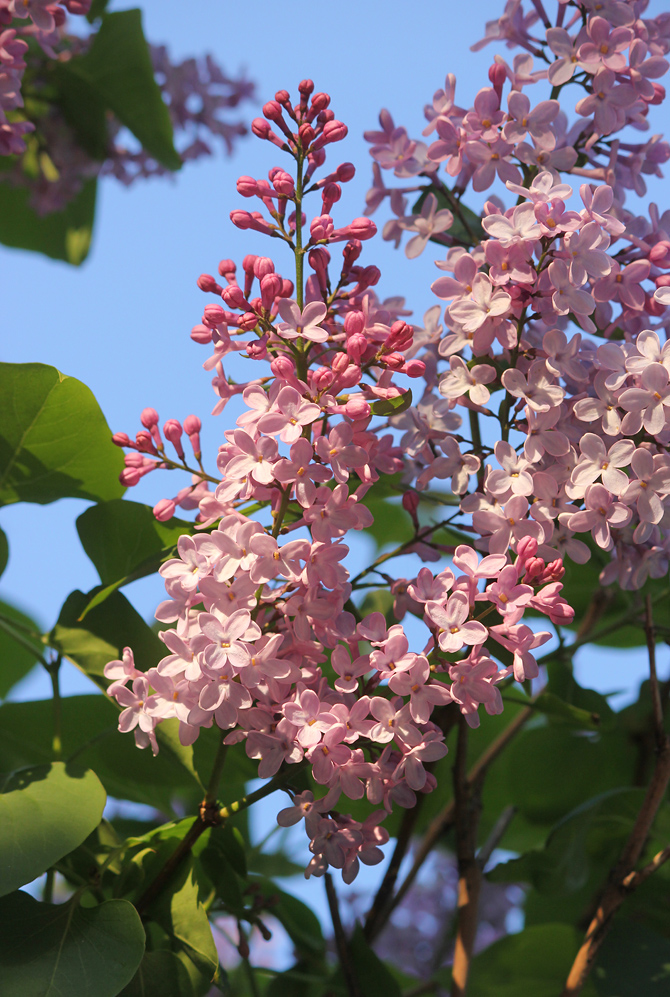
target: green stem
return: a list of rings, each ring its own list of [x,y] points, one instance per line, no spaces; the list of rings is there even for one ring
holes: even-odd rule
[[[236,814],[247,809],[255,803],[269,795],[278,789],[283,788],[293,777],[299,771],[305,767],[306,759],[296,764],[289,766],[286,770],[277,774],[267,783],[256,791],[221,808],[218,812],[219,821],[224,822]]]
[[[45,666],[51,680],[52,686],[53,707],[54,721],[54,731],[52,741],[52,750],[56,760],[61,759],[62,749],[62,741],[61,737],[62,727],[62,715],[61,700],[59,684],[59,673],[62,657],[59,655],[54,662]]]
[[[297,159],[297,170],[295,196],[296,214],[295,245],[296,289],[296,301],[302,312],[304,302],[303,291],[303,270],[304,264],[302,242],[302,208],[303,186],[303,157],[302,152],[298,152]]]
[[[224,735],[222,735],[206,791],[205,801],[210,804],[215,802],[228,748],[223,739]]]
[[[46,871],[46,878],[43,890],[42,902],[51,904],[53,901],[53,895],[55,875],[55,870],[51,868]]]
[[[48,670],[49,664],[44,656],[39,653],[34,646],[16,627],[19,626],[28,633],[33,633],[26,628],[0,613],[0,629],[4,630],[9,636],[32,654],[36,660],[40,663]],[[39,639],[38,635],[35,635],[35,639]]]
[[[279,535],[286,513],[289,503],[291,490],[291,486],[289,483],[283,492],[280,504],[274,519],[272,535],[275,539]]]

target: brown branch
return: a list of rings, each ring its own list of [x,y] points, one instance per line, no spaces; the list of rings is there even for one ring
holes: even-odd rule
[[[377,935],[376,927],[378,919],[382,916],[393,893],[401,864],[407,851],[425,796],[420,794],[414,807],[404,812],[392,857],[366,918],[363,930],[367,941],[372,939]]]
[[[369,940],[376,938],[384,928],[393,910],[401,903],[414,881],[427,857],[440,838],[453,823],[455,810],[453,798],[433,820],[429,826],[416,853],[412,866],[395,895],[389,901],[385,909],[376,920],[375,929]],[[526,707],[514,719],[489,746],[474,764],[468,774],[468,782],[469,786],[484,776],[487,769],[494,762],[534,713],[532,707]]]
[[[493,852],[499,845],[517,811],[516,805],[510,805],[505,807],[490,833],[489,837],[477,854],[477,861],[480,868],[483,872]]]
[[[478,923],[478,906],[482,875],[475,853],[478,821],[478,804],[473,796],[471,784],[466,774],[468,727],[465,718],[461,717],[459,725],[455,764],[453,769],[456,837],[459,880],[458,884],[457,927],[452,972],[451,997],[462,997],[466,994],[469,972]]]
[[[631,873],[623,880],[622,886],[627,890],[632,891],[636,888],[670,859],[670,846],[666,846],[641,870]]]
[[[652,612],[652,605],[651,596],[647,593],[645,605],[645,633],[648,651],[650,678],[654,731],[658,751],[661,750],[665,738],[663,712],[663,708],[656,669],[655,636]]]
[[[334,930],[336,947],[346,986],[349,997],[364,997],[358,983],[352,961],[348,941],[341,921],[337,895],[330,873],[325,873],[325,884],[328,903]]]
[[[561,997],[573,997],[581,991],[595,962],[597,955],[610,927],[613,918],[629,892],[662,864],[660,858],[664,853],[659,853],[657,867],[655,858],[650,865],[654,868],[646,867],[638,873],[634,872],[634,867],[639,860],[658,809],[664,798],[670,779],[670,740],[665,735],[663,744],[658,754],[655,769],[641,808],[630,836],[602,894],[597,910],[586,932],[584,940],[574,961]]]

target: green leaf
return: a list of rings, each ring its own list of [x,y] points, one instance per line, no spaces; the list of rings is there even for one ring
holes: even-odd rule
[[[563,924],[548,924],[527,928],[519,934],[509,935],[492,945],[474,959],[468,984],[468,997],[554,997],[561,992],[580,942],[581,937],[573,927]],[[582,997],[594,997],[595,991],[588,982],[586,987],[581,991]]]
[[[271,880],[257,879],[253,877],[252,882],[257,885],[266,900],[271,899],[271,911],[284,927],[300,955],[308,959],[323,958],[325,954],[325,942],[319,920],[312,910],[297,898],[281,890]]]
[[[207,974],[211,984],[218,966],[218,957],[205,907],[202,902],[201,889],[195,874],[193,857],[191,856],[180,868],[170,884],[160,895],[149,908],[150,915],[188,955],[202,973]]]
[[[591,878],[602,879],[618,855],[633,826],[644,796],[643,789],[621,789],[611,791],[588,801],[569,814],[552,829],[542,850],[533,850],[492,870],[488,877],[495,882],[530,882],[539,893],[560,896],[579,891]]]
[[[27,894],[19,891],[0,900],[0,962],[3,993],[19,997],[114,997],[131,979],[141,961],[146,937],[139,916],[131,904],[122,900],[111,900],[94,907],[78,907],[75,900],[59,905],[40,903]]]
[[[412,208],[412,212],[416,214],[420,213],[424,203],[429,194],[433,193],[437,199],[437,210],[449,209],[454,217],[453,223],[446,233],[455,239],[469,246],[475,245],[487,236],[482,228],[481,217],[461,202],[454,203],[440,188],[434,188],[427,186]],[[436,239],[430,239],[440,245],[444,245]]]
[[[81,844],[100,822],[106,799],[106,794],[97,776],[91,771],[78,772],[67,768],[62,762],[18,771],[5,783],[0,794],[0,853],[2,857],[0,868],[0,897],[35,879],[60,859]]]
[[[10,604],[0,601],[0,698],[4,698],[12,687],[32,669],[40,656],[44,654],[45,647],[38,635],[41,629],[35,621]],[[34,648],[33,653],[25,645],[24,641]],[[20,635],[21,641],[15,639],[14,635]]]
[[[177,556],[177,543],[180,536],[194,533],[193,523],[174,518],[165,523],[157,521],[150,506],[124,500],[116,499],[109,502],[92,506],[79,516],[76,522],[78,534],[85,551],[94,564],[105,588],[95,594],[82,614],[82,618],[118,588],[134,580],[156,572],[162,563],[171,557]]]
[[[534,700],[523,696],[516,688],[513,692],[503,693],[503,699],[507,702],[515,702],[521,705],[530,706],[539,713],[542,713],[554,720],[564,721],[575,727],[584,730],[598,730],[600,725],[599,713],[590,712],[565,701],[555,694],[550,692],[543,692]]]
[[[94,159],[102,161],[109,155],[111,145],[105,103],[94,85],[80,69],[81,57],[75,57],[64,63],[58,62],[53,65],[48,76],[48,81],[55,89],[54,103],[59,106],[64,118],[73,130],[77,143]]]
[[[196,997],[187,968],[177,954],[169,950],[146,951],[135,975],[128,985],[120,992],[119,997]]]
[[[410,408],[412,401],[412,393],[410,388],[402,394],[392,398],[384,399],[379,399],[372,403],[371,407],[373,414],[381,416],[387,416],[398,415]]]
[[[9,559],[9,546],[6,534],[0,528],[0,576],[4,573]]]
[[[122,734],[117,730],[119,712],[115,704],[102,695],[64,697],[61,701],[63,754],[67,758],[76,754],[76,765],[93,769],[110,796],[151,806],[170,815],[175,797],[184,801],[187,806],[196,806],[202,798],[202,787],[188,764],[190,756],[180,745],[172,722],[168,721],[159,727],[159,754],[154,758],[148,750],[138,750],[131,734]],[[0,771],[8,772],[24,766],[43,764],[52,761],[53,702],[49,700],[4,704],[0,709]]]
[[[366,941],[361,927],[358,923],[349,942],[349,952],[353,969],[360,992],[367,997],[402,997],[399,984],[391,972],[379,958]],[[344,977],[341,967],[338,967],[332,982],[340,985],[344,983]]]
[[[670,988],[670,940],[631,919],[617,915],[602,947],[592,974],[595,988],[600,997],[667,997]]]
[[[53,367],[37,363],[21,364],[1,363],[0,368],[0,505],[23,501],[46,504],[63,497],[85,498],[95,501],[119,497],[124,491],[117,477],[123,467],[123,455],[111,441],[109,427],[90,389],[78,380],[63,374]]]
[[[61,610],[57,623],[49,635],[49,644],[58,650],[98,684],[104,690],[108,683],[103,674],[104,666],[111,660],[121,659],[125,646],[132,647],[135,657],[136,667],[145,672],[167,654],[165,646],[121,592],[113,592],[104,603],[90,610],[82,621],[82,612],[91,602],[91,593],[85,594],[77,590],[69,595]]]
[[[89,12],[86,16],[89,23],[93,23],[97,19],[103,16],[110,0],[92,0],[91,6]]]
[[[46,256],[78,266],[87,258],[91,243],[96,203],[96,179],[85,180],[82,190],[62,210],[40,215],[30,206],[30,190],[0,182],[0,244],[41,253]]]
[[[131,131],[149,154],[169,170],[180,170],[182,161],[173,144],[173,131],[169,112],[155,78],[149,49],[143,32],[141,10],[133,9],[106,14],[87,54],[77,60],[77,70],[93,84],[108,108],[112,110],[121,123]]]

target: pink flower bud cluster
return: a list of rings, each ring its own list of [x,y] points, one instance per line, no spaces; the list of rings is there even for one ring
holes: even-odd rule
[[[91,158],[80,145],[57,105],[47,103],[36,121],[29,120],[21,110],[24,106],[21,93],[22,77],[30,57],[34,88],[42,83],[41,63],[35,52],[28,56],[28,40],[35,39],[47,59],[56,59],[63,51],[75,56],[85,52],[93,36],[83,37],[66,33],[66,11],[72,15],[87,15],[92,0],[61,0],[61,5],[51,0],[0,0],[0,155],[22,155],[27,149],[25,136],[39,129],[41,148],[47,155],[52,167],[34,176],[23,171],[20,160],[5,178],[15,185],[29,187],[32,207],[41,215],[60,210],[81,190],[85,180],[101,175],[112,175],[127,185],[139,178],[166,174],[167,170],[142,149],[132,149],[116,141],[122,126],[113,118],[108,123],[108,150],[104,161]],[[254,87],[245,77],[231,78],[208,56],[201,60],[189,59],[177,64],[171,63],[165,47],[150,48],[157,80],[169,109],[179,153],[185,162],[212,153],[211,137],[221,138],[229,154],[236,139],[248,131],[240,121],[230,121],[230,112],[244,101],[253,98]]]
[[[449,478],[478,537],[475,546],[494,554],[532,535],[546,560],[567,554],[578,563],[588,560],[594,545],[612,554],[601,580],[639,589],[648,578],[667,575],[670,550],[670,363],[665,335],[670,316],[669,220],[652,205],[647,219],[624,208],[626,189],[645,194],[644,173],[659,175],[670,148],[656,136],[641,145],[615,135],[627,126],[646,131],[650,107],[663,101],[666,92],[656,80],[668,70],[668,18],[642,19],[645,4],[618,1],[610,4],[559,4],[553,25],[541,4],[525,15],[517,3],[487,29],[486,41],[501,38],[526,50],[511,67],[497,55],[489,73],[491,85],[480,90],[470,110],[455,105],[455,78],[451,73],[426,110],[426,135],[438,132],[431,146],[410,139],[385,110],[380,117],[381,131],[368,133],[376,180],[367,198],[369,214],[388,196],[396,218],[384,226],[384,238],[399,242],[404,232],[414,233],[405,250],[411,259],[432,239],[449,247],[431,290],[447,303],[444,335],[438,306],[428,312],[421,342],[430,355],[428,387],[448,400],[443,420],[454,406],[466,406],[474,418],[492,422],[495,445],[482,447],[474,437],[470,453],[435,423],[436,394],[390,422],[406,431],[400,443],[415,459],[415,487],[422,491],[435,478]],[[495,194],[485,203],[480,230],[476,233],[460,200],[470,184],[478,192],[496,184],[517,199],[511,207]],[[380,170],[392,169],[398,178],[429,177],[429,187],[386,189]],[[556,98],[575,84],[588,94],[574,105],[577,118],[572,126]],[[553,98],[532,105],[524,90],[548,78]],[[426,189],[420,213],[406,214],[406,193]],[[579,185],[579,202],[564,173],[590,180]],[[467,495],[474,473],[478,486]],[[438,178],[443,163],[447,180]]]
[[[193,743],[204,726],[223,729],[227,743],[243,742],[262,779],[275,775],[283,764],[309,763],[315,784],[326,788],[320,800],[304,793],[279,817],[284,824],[304,818],[313,856],[306,874],[320,875],[333,865],[351,882],[361,862],[376,863],[387,835],[378,825],[395,804],[408,807],[436,785],[431,766],[445,755],[443,707],[454,705],[474,728],[480,704],[492,715],[502,711],[500,682],[529,680],[539,675],[534,650],[551,637],[548,631],[536,633],[522,622],[526,610],[547,615],[553,623],[570,623],[573,613],[561,595],[562,561],[554,550],[547,561],[529,518],[481,561],[471,544],[445,548],[434,535],[438,524],[421,528],[418,515],[425,481],[410,482],[427,471],[452,475],[457,493],[467,493],[471,477],[483,471],[482,456],[461,448],[456,432],[462,422],[451,400],[434,394],[440,357],[431,344],[442,328],[418,330],[407,324],[402,298],[380,302],[372,288],[380,278],[378,268],[359,264],[366,227],[357,220],[338,228],[322,207],[338,203],[330,186],[350,179],[354,169],[345,163],[320,181],[313,178],[329,146],[346,133],[328,110],[329,99],[303,80],[297,104],[280,90],[253,130],[288,153],[296,163],[293,174],[275,166],[264,181],[245,176],[237,182],[241,197],[258,197],[265,212],[245,213],[250,227],[284,241],[296,260],[295,281],[280,274],[272,257],[246,256],[240,270],[228,258],[219,262],[218,275],[202,274],[197,285],[217,302],[208,304],[191,338],[214,351],[203,366],[213,372],[218,414],[233,394],[240,394],[245,407],[217,450],[218,479],[187,467],[180,424],[168,419],[160,433],[158,413],[145,408],[136,440],[117,433],[115,442],[131,449],[121,480],[133,485],[149,469],[179,466],[194,473],[193,487],[155,507],[159,519],[198,503],[197,534],[179,539],[178,555],[161,566],[167,596],[155,613],[160,622],[174,625],[160,634],[170,653],[146,673],[137,670],[130,650],[106,667],[110,692],[123,708],[119,728],[134,731],[138,746],[158,748],[154,729],[163,719],[178,718],[182,743]],[[382,477],[405,474],[403,503],[415,525],[415,540],[399,550],[431,562],[453,553],[453,567],[392,581],[397,621],[390,625],[381,612],[363,613],[356,600],[365,572],[351,578],[346,535],[374,524],[364,498]],[[269,374],[233,386],[225,374],[226,358],[235,351],[269,365]],[[367,800],[375,810],[363,824],[334,809],[340,796]],[[410,611],[424,629],[418,650],[412,650],[401,620]],[[411,400],[400,378],[425,382],[419,403],[397,412]],[[319,213],[309,221],[303,209],[309,193]],[[191,438],[200,427],[186,420],[183,429]],[[388,420],[374,411],[380,403],[393,413]],[[176,451],[177,461],[167,456],[164,437]],[[505,497],[504,480],[490,482]],[[340,256],[330,244],[344,241]],[[312,272],[304,282],[304,259]]]

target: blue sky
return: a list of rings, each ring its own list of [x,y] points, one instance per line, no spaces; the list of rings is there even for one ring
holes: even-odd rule
[[[200,272],[215,272],[218,259],[274,250],[262,236],[233,229],[227,214],[242,201],[234,189],[238,174],[263,177],[282,155],[267,143],[248,138],[240,142],[232,160],[220,155],[186,166],[176,178],[139,183],[127,190],[111,179],[101,183],[92,255],[79,270],[30,254],[0,247],[2,360],[49,363],[87,383],[97,397],[113,431],[136,432],[142,407],[155,406],[162,420],[195,412],[204,419],[203,450],[213,454],[231,417],[227,411],[217,420],[206,418],[214,402],[208,376],[200,367],[208,353],[188,338],[207,300],[194,284]],[[349,125],[349,136],[329,162],[353,161],[359,170],[333,214],[341,225],[362,212],[372,164],[361,132],[375,126],[379,109],[384,106],[417,137],[424,124],[422,109],[450,71],[458,75],[457,101],[468,106],[479,88],[488,84],[487,70],[497,46],[472,54],[468,47],[484,34],[484,23],[502,12],[503,0],[478,0],[473,4],[339,0],[337,4],[304,5],[297,2],[238,4],[201,0],[186,17],[184,3],[149,0],[142,3],[146,36],[154,43],[165,43],[174,59],[210,51],[230,73],[244,68],[257,83],[258,104],[242,109],[249,121],[279,87],[295,93],[298,80],[312,76],[318,89],[330,91],[335,115]],[[10,539],[10,564],[0,583],[0,596],[31,612],[45,628],[50,627],[71,589],[88,589],[99,581],[79,544],[73,521],[88,503],[65,499],[50,506],[21,505],[0,509],[0,523]],[[381,296],[404,294],[418,321],[435,301],[428,288],[435,274],[431,249],[414,262],[379,239],[365,249],[364,261],[382,268]],[[608,690],[621,687],[646,668],[643,656],[610,654],[591,657],[584,681]],[[125,591],[147,619],[162,596],[160,578],[137,581]],[[148,503],[176,492],[182,483],[155,474],[127,496]],[[85,688],[72,670],[64,675],[67,690]],[[668,111],[656,109],[656,130],[661,130]],[[653,2],[649,13],[665,10],[665,4]],[[110,10],[131,5],[112,0]],[[31,680],[31,694],[41,687]]]

